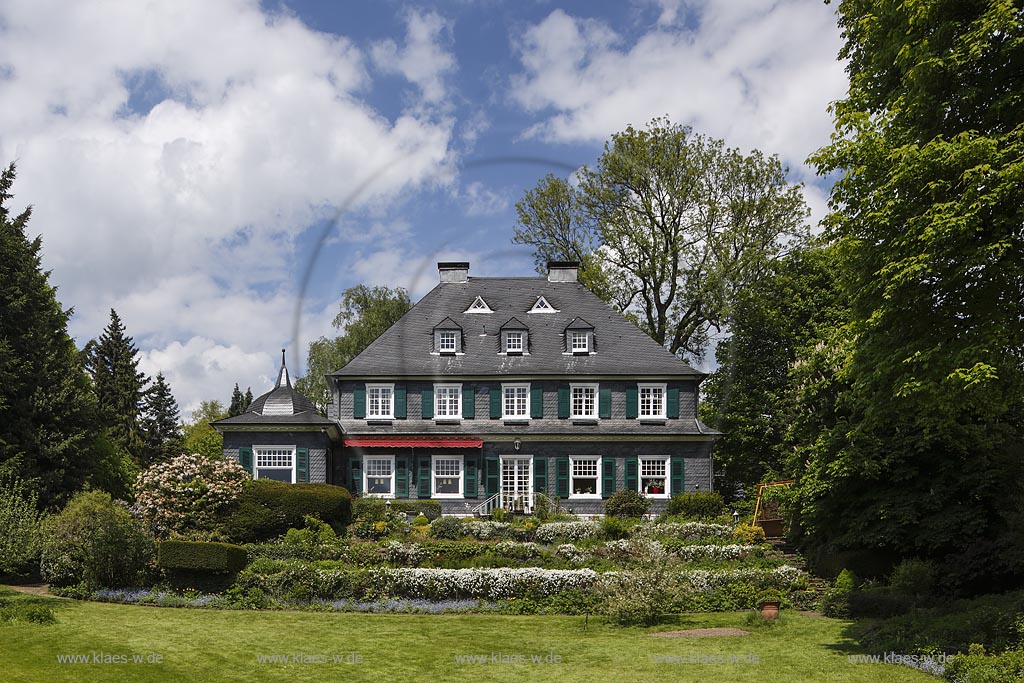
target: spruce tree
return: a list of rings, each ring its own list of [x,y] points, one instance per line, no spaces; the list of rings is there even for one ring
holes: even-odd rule
[[[13,164],[0,174],[0,469],[8,469],[18,476],[36,482],[40,507],[52,507],[62,503],[89,478],[95,468],[93,446],[96,440],[95,405],[78,351],[67,331],[67,322],[73,310],[63,310],[49,281],[49,273],[41,268],[41,238],[28,239],[26,229],[31,209],[12,217],[7,205],[16,170]]]
[[[236,381],[233,389],[231,401],[228,412],[228,417],[233,417],[242,414],[244,411],[245,398],[241,392],[239,386]]]
[[[148,379],[145,374],[138,371],[138,350],[132,337],[125,335],[125,327],[115,310],[111,309],[110,322],[98,339],[90,342],[86,348],[87,364],[93,379],[94,388],[102,417],[112,439],[138,462],[143,449],[143,439],[140,424],[140,413]]]
[[[248,387],[246,393],[244,397],[244,404],[243,408],[242,413],[248,412],[250,406],[253,401],[253,396],[251,391],[251,387]]]
[[[160,371],[145,396],[142,424],[144,439],[144,446],[141,463],[144,467],[168,460],[182,453],[184,449],[184,440],[181,429],[179,407],[164,376]]]

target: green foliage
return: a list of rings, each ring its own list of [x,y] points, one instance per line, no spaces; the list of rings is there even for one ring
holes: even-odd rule
[[[1019,308],[1024,296],[1024,182],[1024,106],[1024,26],[1017,2],[990,0],[882,3],[848,0],[838,6],[839,21],[846,41],[840,56],[849,60],[850,88],[847,98],[834,105],[836,128],[832,143],[814,156],[820,173],[846,172],[833,188],[827,228],[841,255],[843,286],[850,296],[852,321],[831,361],[817,363],[839,381],[833,389],[811,392],[804,420],[813,441],[793,454],[803,464],[801,521],[810,545],[936,560],[942,564],[944,580],[969,591],[1014,583],[1024,576],[1024,539],[1019,531],[1024,512],[1024,470],[1020,467],[1024,438],[1024,327]]]
[[[24,482],[9,475],[0,474],[0,574],[28,572],[38,560],[40,548],[40,530],[41,516],[37,508],[38,494]]]
[[[305,483],[293,484],[262,479],[246,481],[238,507],[222,524],[221,528],[227,537],[237,542],[251,542],[264,540],[284,534],[290,528],[302,526],[307,515],[316,517],[337,529],[350,523],[352,516],[352,498],[346,489],[334,485]]]
[[[147,390],[144,398],[142,419],[143,445],[141,464],[144,467],[169,460],[183,452],[185,446],[180,424],[179,407],[164,376],[161,371],[156,377],[151,387]]]
[[[622,518],[639,518],[646,514],[650,507],[651,501],[637,491],[623,489],[612,494],[606,501],[605,510],[606,516]]]
[[[25,600],[7,601],[0,598],[0,624],[17,624],[22,623],[26,624],[49,625],[57,622],[52,608],[47,605]]]
[[[235,383],[230,404],[227,413],[227,417],[232,417],[241,415],[247,412],[253,398],[251,392],[251,388],[248,388],[246,394],[242,394],[237,383]]]
[[[40,505],[45,508],[58,507],[83,486],[96,467],[92,447],[97,433],[95,400],[77,348],[66,330],[72,309],[63,309],[41,263],[42,238],[28,239],[27,230],[31,209],[12,215],[9,205],[16,170],[13,164],[0,173],[0,340],[0,465],[18,466],[10,473],[37,486]]]
[[[184,534],[213,531],[237,505],[249,477],[236,460],[210,460],[199,454],[179,456],[169,461],[153,465],[140,474],[136,483],[136,511],[140,519],[144,520],[156,536],[165,537],[171,534]]]
[[[749,545],[756,545],[766,542],[766,537],[764,531],[760,526],[748,524],[739,524],[733,532],[733,538],[738,542]]]
[[[115,499],[130,499],[133,495],[135,482],[140,472],[139,467],[131,455],[119,445],[108,430],[99,434],[93,444],[93,451],[96,462],[96,468],[89,478],[88,486],[110,493]]]
[[[223,437],[209,423],[226,418],[228,415],[219,400],[201,401],[200,408],[193,412],[191,421],[183,426],[185,453],[198,453],[211,460],[218,460],[223,458]]]
[[[722,495],[717,491],[696,491],[676,494],[668,501],[667,514],[680,516],[687,519],[713,520],[725,512],[725,507]]]
[[[937,585],[937,569],[933,563],[917,559],[908,559],[901,562],[894,570],[890,579],[890,585],[893,590],[901,594],[919,598],[934,595]]]
[[[692,133],[689,128],[656,118],[644,129],[628,128],[612,135],[594,169],[585,167],[577,173],[578,184],[548,175],[517,204],[518,221],[513,242],[531,245],[540,271],[548,260],[572,259],[583,262],[582,279],[600,296],[635,319],[641,328],[673,353],[702,356],[712,330],[720,330],[730,314],[736,294],[757,278],[767,262],[783,253],[785,241],[802,241],[807,235],[807,211],[799,187],[789,185],[780,161],[756,151],[747,156],[717,140]]]
[[[439,539],[456,540],[467,534],[460,519],[455,517],[441,517],[431,522],[430,527],[431,535]]]
[[[638,522],[637,518],[629,518],[606,516],[601,519],[601,531],[604,538],[610,540],[616,540],[628,538],[636,527]]]
[[[110,310],[110,321],[99,338],[88,343],[83,352],[93,383],[101,418],[112,440],[138,462],[142,461],[143,435],[140,423],[142,405],[149,380],[144,373],[138,372],[139,352],[132,337],[125,334],[126,329],[115,309]]]
[[[441,505],[439,501],[435,500],[392,500],[392,504],[391,508],[393,512],[421,514],[425,516],[431,521],[441,516]]]
[[[969,653],[955,656],[947,666],[944,674],[947,680],[963,683],[1017,683],[1024,679],[1024,649],[1008,651],[999,655],[987,656],[983,647],[972,647]]]
[[[337,330],[344,330],[343,334],[332,339],[322,337],[311,342],[308,350],[306,375],[296,381],[296,389],[314,402],[321,412],[325,412],[327,404],[332,400],[326,381],[326,375],[343,367],[413,307],[406,289],[383,286],[368,287],[363,284],[344,290],[339,312],[332,324]]]
[[[112,501],[108,493],[94,492],[78,493],[61,512],[47,519],[43,526],[40,567],[44,580],[58,586],[70,586],[83,583],[90,589],[136,585],[153,559],[154,550],[152,540],[125,507]]]
[[[236,573],[245,567],[247,558],[246,549],[240,546],[226,543],[167,540],[159,542],[158,561],[159,568],[166,570],[182,570],[212,573]]]
[[[430,521],[424,514],[420,513],[414,518],[412,522],[413,526],[422,527],[429,527]]]

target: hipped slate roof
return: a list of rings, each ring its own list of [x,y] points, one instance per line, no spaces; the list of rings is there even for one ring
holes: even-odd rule
[[[526,375],[684,376],[699,379],[705,375],[678,359],[578,282],[550,282],[546,277],[526,278],[471,278],[464,282],[445,282],[435,287],[403,317],[343,368],[330,374],[339,377]],[[530,334],[530,353],[522,356],[504,356],[498,354],[500,329],[512,316],[522,321]],[[463,354],[452,356],[431,355],[433,330],[448,317],[463,329]],[[565,330],[570,323],[581,318],[593,325],[597,352],[589,355],[569,355],[565,353]],[[493,310],[493,314],[463,314],[478,295],[484,298]],[[527,313],[541,295],[559,312]]]
[[[246,413],[214,422],[215,427],[226,427],[242,425],[267,424],[313,425],[318,424],[330,425],[335,423],[320,415],[311,400],[293,388],[285,363],[284,350],[282,350],[282,362],[274,389],[254,399]]]

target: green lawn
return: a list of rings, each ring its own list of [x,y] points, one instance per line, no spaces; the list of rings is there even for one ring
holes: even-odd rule
[[[0,625],[0,679],[13,682],[98,681],[304,681],[584,681],[588,683],[661,680],[690,681],[864,682],[869,683],[936,681],[932,677],[900,666],[849,664],[846,655],[857,651],[842,634],[847,622],[792,615],[782,627],[759,630],[748,636],[693,639],[653,638],[646,631],[717,626],[743,627],[744,614],[688,614],[655,629],[625,629],[604,625],[592,619],[586,631],[582,617],[460,615],[456,616],[340,614],[285,612],[243,612],[161,608],[17,597],[21,600],[44,600],[57,608],[57,625]],[[361,658],[361,662],[259,663],[258,655],[343,656],[353,654]],[[655,658],[692,655],[702,659],[736,655],[741,663],[666,663]],[[126,658],[129,663],[58,663],[59,654]],[[491,663],[491,655],[539,657],[540,663]],[[486,663],[457,663],[456,656],[486,655]],[[158,656],[161,661],[133,663],[132,658]],[[0,588],[6,599],[13,595]]]

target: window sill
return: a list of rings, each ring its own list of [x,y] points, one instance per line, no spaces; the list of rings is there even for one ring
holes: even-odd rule
[[[528,425],[530,422],[530,418],[522,417],[503,417],[502,419],[505,425]]]
[[[588,426],[586,425],[594,426],[598,425],[600,421],[599,418],[593,417],[572,417],[571,420],[574,425],[579,425]]]
[[[570,494],[568,500],[601,500],[602,496],[599,494]]]
[[[392,425],[394,418],[390,417],[376,417],[372,418],[366,418],[367,425]]]
[[[438,494],[436,493],[432,495],[430,499],[443,499],[447,500],[452,499],[463,499],[466,497],[462,494]]]
[[[667,424],[667,417],[642,417],[638,419],[641,424],[654,424],[663,425]]]
[[[444,417],[442,418],[434,418],[434,422],[439,425],[450,424],[461,424],[462,420],[461,418]]]

